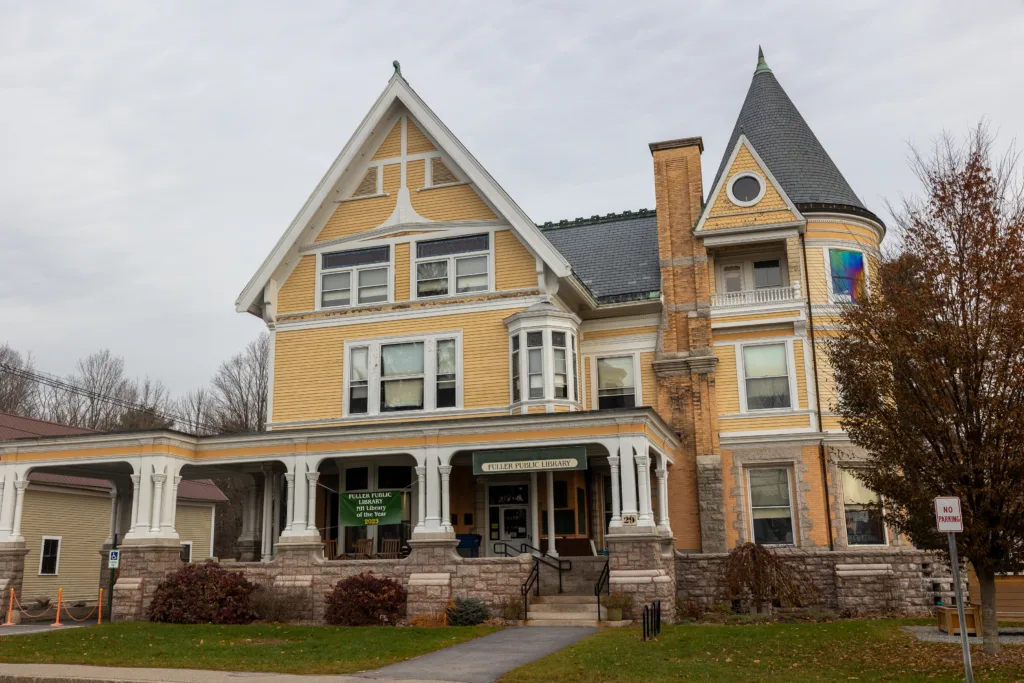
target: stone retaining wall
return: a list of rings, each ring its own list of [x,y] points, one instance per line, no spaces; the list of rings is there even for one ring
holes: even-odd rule
[[[947,600],[952,584],[950,567],[939,553],[908,548],[891,548],[884,550],[836,551],[787,549],[776,551],[795,565],[808,579],[814,590],[808,609],[834,610],[848,615],[895,614],[922,616],[930,614],[939,598]],[[727,601],[721,583],[726,554],[688,554],[676,553],[676,587],[677,603],[682,606],[690,602],[704,608]]]

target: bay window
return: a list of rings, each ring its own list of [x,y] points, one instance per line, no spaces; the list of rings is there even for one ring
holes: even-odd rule
[[[546,329],[515,330],[509,337],[510,369],[510,399],[513,404],[528,401],[579,401],[579,380],[577,338],[569,329]]]
[[[527,344],[529,399],[544,399],[543,352],[543,333],[539,331],[527,332]]]
[[[841,477],[845,520],[848,545],[883,545],[887,542],[884,521],[884,511],[880,496],[869,488],[848,469],[841,469]]]
[[[321,255],[319,283],[320,292],[319,301],[321,308],[387,302],[390,298],[390,247],[386,246],[349,251],[326,253]]]
[[[407,411],[426,411],[459,408],[461,383],[459,356],[462,348],[458,333],[441,333],[420,338],[353,342],[346,344],[345,400],[344,415],[369,415]]]
[[[754,542],[763,545],[791,545],[794,541],[794,530],[789,473],[788,467],[760,467],[747,470],[752,533]]]
[[[597,358],[598,394],[598,409],[631,408],[636,406],[635,397],[636,391],[634,367],[634,359],[633,355],[601,358]]]
[[[488,234],[416,242],[416,298],[425,298],[489,290],[489,275],[490,247]]]
[[[512,390],[512,402],[515,403],[519,402],[521,397],[520,374],[520,340],[519,335],[514,335],[511,339],[511,368]]]
[[[778,409],[783,409],[792,407],[788,366],[787,360],[788,348],[786,343],[749,345],[742,347],[742,359],[746,406],[747,411]]]

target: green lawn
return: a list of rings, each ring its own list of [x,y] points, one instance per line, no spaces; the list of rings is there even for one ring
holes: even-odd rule
[[[899,625],[918,622],[888,620],[854,620],[825,623],[746,625],[667,625],[657,641],[643,643],[639,629],[606,629],[566,649],[503,676],[500,683],[583,681],[592,682],[609,681],[646,683],[660,681],[783,681],[795,683],[811,681],[919,681],[942,682],[963,680],[960,645],[921,643],[901,630]],[[1003,653],[995,660],[985,657],[978,647],[972,649],[976,681],[1024,681],[1024,646],[1003,645]]]
[[[70,629],[41,634],[0,637],[0,662],[13,663],[79,664],[104,666],[186,668],[312,674],[349,673],[381,667],[494,632],[496,627],[413,628],[288,626],[264,625],[238,626],[186,626],[140,622],[119,622],[101,626]]]

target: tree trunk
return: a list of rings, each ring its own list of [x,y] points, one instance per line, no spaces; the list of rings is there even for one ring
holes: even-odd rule
[[[995,655],[1000,650],[996,604],[996,594],[995,573],[991,570],[976,570],[981,590],[982,616],[984,643],[984,652]]]

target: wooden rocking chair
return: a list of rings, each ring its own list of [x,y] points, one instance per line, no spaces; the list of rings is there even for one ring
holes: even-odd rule
[[[324,543],[324,551],[325,559],[329,560],[333,560],[337,558],[337,540],[325,540]]]
[[[383,539],[381,542],[381,549],[378,555],[379,558],[384,559],[399,559],[400,555],[400,539]]]
[[[370,559],[371,557],[373,539],[359,539],[355,541],[355,559]]]

